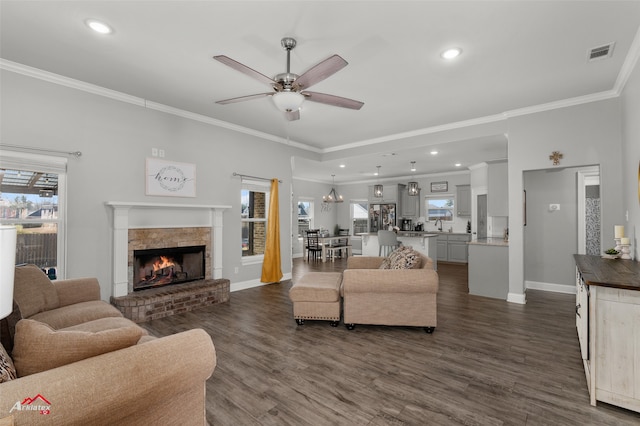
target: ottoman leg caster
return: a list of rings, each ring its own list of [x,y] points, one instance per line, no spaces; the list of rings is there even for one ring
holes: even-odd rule
[[[337,327],[339,325],[339,321],[331,321],[330,324],[331,327]]]
[[[297,326],[298,325],[304,325],[304,319],[296,319]]]
[[[436,327],[425,327],[424,329],[426,333],[431,334],[434,332],[435,328]]]
[[[354,330],[355,326],[355,324],[345,324],[347,329],[350,330]]]

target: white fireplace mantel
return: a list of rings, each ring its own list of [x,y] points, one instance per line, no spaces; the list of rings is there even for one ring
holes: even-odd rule
[[[104,204],[113,208],[113,286],[112,293],[114,297],[126,296],[128,292],[128,229],[159,228],[200,227],[212,227],[211,235],[212,259],[211,271],[214,279],[222,278],[223,228],[223,211],[232,207],[227,205],[202,205],[111,201]]]

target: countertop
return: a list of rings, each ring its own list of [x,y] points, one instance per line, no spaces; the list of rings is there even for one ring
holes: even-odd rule
[[[466,235],[461,233],[438,232],[438,231],[433,232],[425,231],[397,231],[396,233],[398,237],[408,237],[423,238],[436,237],[441,234]],[[372,236],[376,236],[377,238],[377,233],[357,233],[356,236],[363,236],[367,237]]]
[[[599,256],[587,255],[580,255],[574,254],[577,267],[587,285],[603,286],[622,289],[640,291],[640,263],[633,260],[611,259],[604,259]]]
[[[486,238],[482,238],[470,241],[466,244],[473,245],[496,246],[508,247],[509,243],[510,242],[504,240],[504,238],[496,237],[490,237]]]

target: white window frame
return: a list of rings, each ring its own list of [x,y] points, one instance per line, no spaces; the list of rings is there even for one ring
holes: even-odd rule
[[[67,176],[67,157],[47,156],[22,152],[6,150],[0,150],[0,168],[16,170],[24,170],[48,173],[54,173],[58,175],[58,217],[55,219],[49,219],[41,222],[53,223],[57,223],[57,269],[56,274],[58,279],[66,279],[67,254],[66,250],[67,244],[66,224],[67,220],[66,210]],[[11,219],[4,219],[0,221],[3,224],[23,223],[23,220]]]
[[[256,180],[243,177],[241,191],[246,190],[256,192],[261,192],[265,193],[265,218],[243,218],[240,215],[241,225],[240,227],[242,231],[242,224],[251,222],[256,223],[261,222],[265,222],[265,229],[267,227],[269,211],[270,195],[271,183],[266,181]],[[264,260],[264,254],[257,254],[259,255],[243,256],[241,254],[241,261],[242,265],[262,264]],[[242,242],[242,233],[241,235],[241,244]]]
[[[369,232],[369,201],[365,199],[358,200],[356,199],[350,201],[350,221],[349,225],[350,233],[355,236],[355,229],[353,225],[355,217],[354,216],[354,204],[365,204],[367,213],[366,221],[367,225],[365,232]]]
[[[296,205],[296,214],[298,219],[296,224],[297,228],[298,235],[298,239],[303,239],[304,235],[299,235],[299,216],[297,216],[297,212],[299,211],[298,205],[302,202],[309,203],[310,205],[308,220],[309,220],[309,229],[314,229],[314,222],[315,214],[314,216],[315,206],[315,199],[311,197],[298,197],[298,201]]]
[[[451,215],[449,218],[441,220],[444,222],[451,222],[455,221],[455,207],[458,201],[455,195],[451,194],[444,193],[439,195],[430,195],[425,197],[425,217],[427,221],[432,221],[429,214],[429,200],[437,200],[452,199],[454,204],[451,208]]]

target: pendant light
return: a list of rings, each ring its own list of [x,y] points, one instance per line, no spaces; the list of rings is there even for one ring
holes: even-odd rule
[[[378,183],[374,185],[374,197],[378,198],[382,198],[383,196],[383,184]],[[380,165],[376,166],[378,170],[376,174],[378,177],[378,181],[379,183],[380,170]]]
[[[408,195],[411,196],[415,196],[419,195],[419,191],[418,182],[413,181],[409,181],[411,182],[408,182]],[[415,165],[415,161],[411,161],[411,171],[414,172],[416,171]]]
[[[332,174],[332,188],[328,195],[324,196],[323,197],[323,202],[328,203],[342,203],[344,198],[340,195],[338,195],[335,189],[335,174]]]

